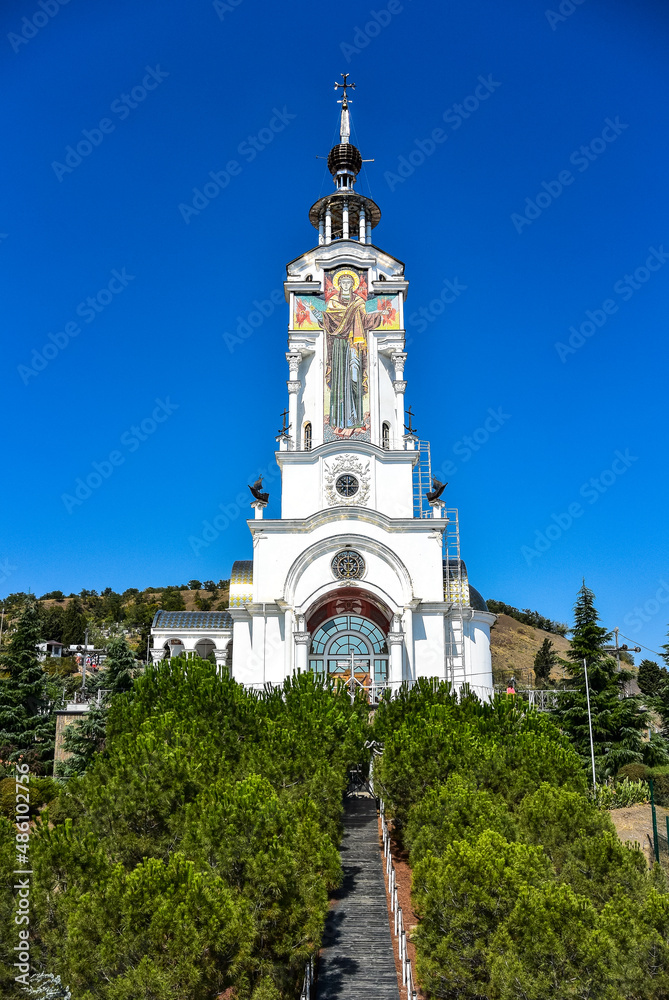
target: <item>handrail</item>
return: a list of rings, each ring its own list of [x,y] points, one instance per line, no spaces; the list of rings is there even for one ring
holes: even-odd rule
[[[314,961],[313,956],[310,957],[305,966],[305,972],[302,989],[300,995],[300,1000],[311,1000],[311,995],[314,978]]]
[[[396,941],[400,966],[402,974],[402,985],[407,989],[407,1000],[416,1000],[417,992],[410,958],[408,954],[406,929],[404,924],[403,911],[399,903],[396,872],[392,859],[389,830],[385,818],[385,804],[383,798],[379,797],[379,809],[381,821],[383,844],[383,854],[391,904],[391,914],[394,914],[393,929]],[[374,758],[370,770],[370,784],[373,789],[373,772]]]

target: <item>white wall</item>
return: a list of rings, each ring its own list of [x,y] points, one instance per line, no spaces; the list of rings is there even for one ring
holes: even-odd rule
[[[318,511],[334,506],[342,510],[357,506],[374,509],[392,518],[413,518],[413,466],[419,455],[414,451],[390,452],[359,442],[342,445],[338,443],[328,444],[316,452],[277,452],[276,456],[282,472],[282,518],[303,519]],[[351,504],[343,503],[332,504],[326,490],[326,472],[334,468],[341,455],[354,456],[363,470],[362,477],[369,482],[368,496],[360,502],[361,495],[351,498]]]

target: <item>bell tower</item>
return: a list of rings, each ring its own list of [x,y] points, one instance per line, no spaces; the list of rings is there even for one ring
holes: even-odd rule
[[[256,503],[255,518],[249,522],[255,548],[251,575],[248,561],[237,564],[245,582],[237,585],[233,568],[230,612],[234,620],[233,675],[247,683],[277,681],[297,670],[310,670],[378,691],[421,676],[434,676],[491,690],[489,628],[494,618],[468,582],[460,554],[456,512],[446,512],[442,484],[430,482],[428,442],[419,442],[410,411],[405,423],[405,349],[404,304],[409,289],[403,262],[372,242],[382,214],[374,200],[356,190],[364,158],[351,140],[350,95],[355,86],[344,73],[341,84],[339,141],[326,158],[335,188],[310,206],[309,221],[318,235],[315,245],[288,264],[284,288],[288,311],[288,406],[278,440],[277,462],[281,470],[281,518],[272,521],[262,518],[264,505]]]
[[[489,630],[495,619],[469,581],[460,553],[458,515],[441,500],[445,485],[431,480],[429,443],[418,439],[411,410],[406,411],[404,306],[409,287],[403,263],[372,241],[382,215],[375,201],[356,190],[363,161],[360,151],[351,143],[350,92],[355,86],[344,73],[340,89],[340,136],[327,158],[334,189],[310,206],[309,220],[317,234],[315,245],[287,264],[284,292],[288,309],[287,400],[275,456],[281,472],[281,515],[275,519],[264,518],[268,498],[260,481],[252,486],[254,517],[247,522],[253,540],[253,556],[232,564],[230,604],[216,649],[232,639],[231,671],[236,680],[248,685],[278,684],[295,672],[311,671],[364,689],[371,700],[421,676],[449,680],[457,689],[466,683],[486,698],[492,691]]]
[[[308,218],[318,234],[318,245],[288,264],[285,294],[289,306],[288,361],[289,429],[278,437],[280,452],[298,453],[315,452],[327,445],[328,453],[349,452],[352,446],[367,443],[369,474],[357,493],[358,501],[379,506],[389,514],[411,516],[413,508],[411,471],[417,457],[405,454],[413,449],[412,435],[405,435],[404,419],[405,365],[404,302],[408,287],[403,263],[372,244],[372,233],[382,217],[377,203],[354,190],[363,161],[360,151],[350,142],[350,102],[347,91],[355,87],[345,75],[341,87],[340,140],[330,151],[327,160],[335,190],[312,204]],[[341,497],[330,466],[322,469],[320,489],[287,471],[295,463],[282,454],[283,482],[282,516],[303,515]],[[355,490],[355,483],[349,478],[346,489]],[[319,464],[314,454],[308,464]]]

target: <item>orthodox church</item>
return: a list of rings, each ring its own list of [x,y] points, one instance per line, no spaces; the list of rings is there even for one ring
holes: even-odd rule
[[[217,664],[246,686],[280,684],[296,671],[314,671],[363,688],[374,701],[382,689],[421,677],[438,677],[459,688],[466,683],[483,695],[492,689],[490,629],[496,618],[470,583],[460,553],[458,514],[441,499],[445,486],[431,477],[429,442],[419,439],[406,406],[404,309],[408,286],[402,262],[377,246],[372,237],[382,215],[376,202],[354,190],[363,157],[350,140],[349,82],[344,74],[341,101],[340,139],[327,156],[335,190],[312,204],[308,217],[317,234],[317,244],[288,264],[284,287],[288,313],[288,419],[277,439],[276,459],[281,471],[281,517],[264,518],[268,497],[259,481],[251,487],[253,516],[248,523],[254,557],[233,563],[227,612],[157,612],[152,629],[154,662],[183,652],[215,657]]]

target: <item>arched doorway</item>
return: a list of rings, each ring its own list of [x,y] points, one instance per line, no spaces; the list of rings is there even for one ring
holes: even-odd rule
[[[376,685],[386,683],[388,678],[388,651],[385,633],[374,621],[360,615],[340,614],[325,620],[313,633],[309,658],[309,669],[318,674],[349,681],[353,677],[358,684],[367,687],[370,682]]]

